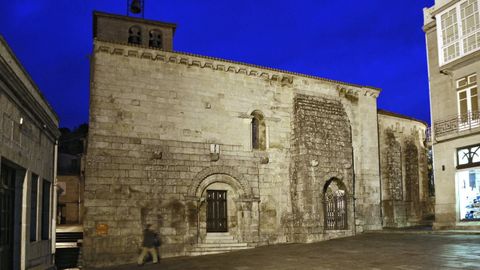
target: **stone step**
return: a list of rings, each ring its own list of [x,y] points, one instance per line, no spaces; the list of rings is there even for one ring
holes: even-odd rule
[[[234,243],[205,243],[197,244],[197,247],[206,248],[224,247],[245,247],[249,245],[246,243],[240,243],[236,242]]]
[[[225,236],[230,236],[232,235],[228,232],[219,232],[217,233],[208,233],[207,232],[206,237],[215,237],[220,236],[218,237]]]
[[[233,246],[229,247],[225,246],[221,247],[200,247],[198,246],[194,248],[193,251],[220,251],[225,252],[229,251],[247,249],[251,247],[245,246]]]
[[[193,249],[190,253],[190,256],[196,256],[213,254],[226,253],[228,252],[241,250],[253,248],[248,246],[243,246],[241,247],[235,247],[227,248],[223,247],[213,248],[201,248],[197,247]]]
[[[211,244],[220,244],[224,243],[229,244],[233,244],[238,243],[238,241],[233,239],[206,239],[205,238],[204,243]]]
[[[206,237],[206,239],[233,239],[233,236],[228,234],[214,234],[216,235],[207,234]]]

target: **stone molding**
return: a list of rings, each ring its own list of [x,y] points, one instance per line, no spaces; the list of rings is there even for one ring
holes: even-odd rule
[[[208,177],[217,174],[230,176],[233,180],[225,180],[224,183],[228,184],[237,189],[237,191],[241,197],[246,198],[253,198],[254,196],[250,185],[237,170],[233,167],[227,166],[211,166],[206,168],[201,171],[193,178],[193,182],[190,186],[187,193],[187,197],[194,197],[199,198],[203,189],[202,187],[206,188],[209,185],[215,182],[219,182],[218,180],[210,181],[205,181]]]
[[[96,39],[94,40],[94,53],[105,53],[115,55],[145,59],[168,63],[179,64],[189,66],[195,66],[201,68],[207,68],[213,70],[227,72],[266,79],[273,83],[277,83],[283,86],[292,86],[294,81],[295,76],[299,76],[321,81],[361,89],[351,89],[351,91],[360,92],[364,94],[377,97],[380,92],[379,88],[358,85],[309,75],[249,64],[211,57],[181,52],[172,52],[159,49],[143,47],[139,45],[118,43]]]

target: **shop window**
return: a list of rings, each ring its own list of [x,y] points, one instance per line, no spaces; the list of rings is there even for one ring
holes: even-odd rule
[[[129,34],[128,43],[133,44],[141,44],[141,28],[138,26],[131,26],[129,30]]]
[[[149,45],[150,47],[162,49],[162,34],[160,30],[151,30],[149,34]]]
[[[264,150],[266,149],[266,127],[263,114],[259,111],[255,111],[251,113],[252,117],[251,127],[252,133],[252,147],[253,149]]]
[[[459,202],[460,212],[460,220],[465,221],[480,221],[480,169],[468,169],[466,170],[457,171],[456,175],[457,181],[458,198]]]

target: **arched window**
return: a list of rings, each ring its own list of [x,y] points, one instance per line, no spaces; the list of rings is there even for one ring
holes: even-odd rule
[[[162,32],[159,30],[151,30],[149,33],[149,46],[154,48],[158,48],[162,49],[163,48],[162,39]]]
[[[340,180],[334,178],[326,182],[324,189],[324,214],[325,230],[347,230],[347,211],[346,190],[343,184]]]
[[[141,36],[141,28],[138,26],[132,26],[131,28],[130,26],[129,32],[128,43],[133,44],[141,44],[142,41]]]
[[[252,147],[253,149],[264,150],[266,149],[266,127],[263,114],[259,111],[255,111],[251,113],[252,117],[251,127],[252,133]]]

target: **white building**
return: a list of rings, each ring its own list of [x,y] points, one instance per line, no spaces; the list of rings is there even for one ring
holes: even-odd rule
[[[436,221],[433,226],[438,229],[446,228],[471,229],[480,227],[480,125],[478,87],[478,74],[480,70],[480,4],[478,0],[465,0],[459,1],[437,0],[433,7],[424,9],[424,30],[426,34],[430,87],[431,113],[433,129],[432,136],[435,184],[436,188]]]

